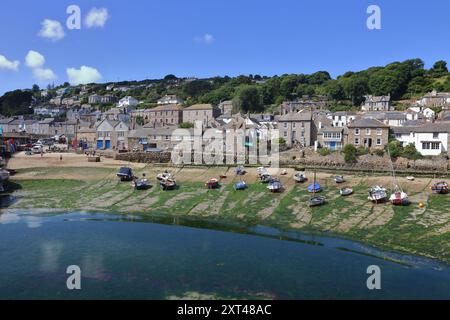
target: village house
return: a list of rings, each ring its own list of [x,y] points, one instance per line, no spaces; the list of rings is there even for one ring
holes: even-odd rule
[[[63,100],[62,96],[59,96],[55,97],[49,100],[49,103],[53,105],[60,106],[62,103],[62,98]]]
[[[12,118],[3,118],[5,119],[0,119],[0,133],[8,133],[12,132],[10,126],[10,124],[16,119]]]
[[[64,108],[52,107],[36,107],[38,108],[34,108],[34,114],[40,116],[51,117],[55,117],[62,116],[65,112],[66,111]]]
[[[368,95],[363,98],[365,98],[365,102],[362,106],[362,111],[392,111],[393,109],[391,106],[391,99],[390,95],[386,96],[376,96]]]
[[[297,145],[303,147],[308,147],[312,145],[314,140],[313,137],[315,133],[314,125],[312,119],[312,112],[302,111],[304,112],[290,113],[283,115],[278,118],[278,127],[280,134],[280,138],[283,138],[285,140],[288,147],[292,147]]]
[[[97,144],[96,148],[99,150],[124,150],[128,149],[128,140],[129,126],[125,123],[121,121],[116,121],[105,119],[98,124],[97,129]]]
[[[311,111],[322,110],[328,107],[329,103],[328,98],[321,96],[315,96],[311,97],[309,96],[305,96],[299,99],[292,101],[285,101],[280,105],[279,110],[280,115],[285,115],[289,113],[294,113],[299,112],[304,110],[307,111]]]
[[[316,148],[326,148],[332,151],[341,150],[344,145],[344,133],[347,127],[343,127],[333,126],[332,121],[328,117],[324,116],[320,116],[314,119],[315,125],[317,129],[317,141]]]
[[[101,103],[101,102],[102,97],[101,96],[97,94],[93,94],[88,97],[88,100],[89,104],[97,104]]]
[[[220,116],[220,110],[214,107],[210,104],[198,104],[183,109],[183,122],[195,124],[198,121],[202,122],[204,127],[209,127],[216,117]]]
[[[356,118],[356,113],[354,112],[343,111],[340,111],[329,114],[328,117],[331,121],[331,126],[340,128],[345,127],[351,122],[355,120]]]
[[[167,105],[178,104],[182,104],[185,102],[181,99],[180,99],[175,95],[166,95],[158,100],[157,103],[159,105]]]
[[[224,101],[220,103],[218,107],[221,112],[221,113],[223,116],[227,116],[231,117],[233,110],[233,102],[230,100],[226,101]]]
[[[116,102],[117,100],[117,98],[113,95],[108,95],[110,94],[106,95],[105,95],[101,97],[101,101],[99,101],[103,104],[111,104]]]
[[[427,94],[418,101],[418,104],[424,107],[434,108],[438,108],[447,109],[450,105],[450,93],[446,92],[438,92],[434,89],[433,91]]]
[[[134,107],[138,105],[139,103],[140,102],[136,99],[130,96],[127,96],[118,101],[118,107],[123,108]]]
[[[408,107],[408,111],[411,111],[421,115],[426,118],[431,120],[434,119],[435,119],[436,115],[435,111],[428,107],[425,107],[420,105],[418,106],[413,106],[409,108]]]
[[[409,144],[413,144],[419,153],[420,153],[424,156],[437,156],[446,153],[450,155],[450,142],[449,138],[450,128],[450,122],[437,122],[435,123],[428,123],[420,126],[410,127],[400,127],[392,128],[392,136],[399,141],[405,146]]]
[[[54,122],[54,118],[46,118],[40,121],[39,122],[39,135],[49,136],[52,134],[51,131],[51,126],[52,126]]]
[[[380,121],[376,119],[370,118],[359,118],[354,121],[348,125],[348,131],[347,140],[346,144],[351,144],[358,148],[358,147],[362,147],[372,149],[384,149],[388,143],[389,135],[389,126]]]
[[[154,128],[144,127],[142,128],[138,128],[129,132],[128,139],[129,146],[133,149],[136,148],[139,150],[144,151],[150,149],[158,149],[162,151],[171,151],[177,145],[183,141],[188,141],[193,142],[196,132],[194,129],[180,129],[176,127],[164,127]],[[201,140],[201,135],[197,137]]]
[[[84,144],[87,150],[88,149],[92,149],[95,147],[97,139],[97,131],[95,127],[89,124],[80,124],[76,133],[76,140],[80,143]]]
[[[146,109],[144,113],[144,122],[154,127],[171,126],[178,125],[183,122],[183,107],[180,105],[175,105],[171,104],[169,105],[161,105],[152,109]]]
[[[403,126],[406,121],[411,120],[418,120],[418,114],[414,112],[387,111],[385,112],[373,111],[371,112],[367,112],[361,115],[362,118],[370,118],[378,120],[391,127]]]

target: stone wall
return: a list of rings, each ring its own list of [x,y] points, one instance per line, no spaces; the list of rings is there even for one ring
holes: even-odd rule
[[[134,153],[128,153],[116,154],[115,157],[116,160],[127,161],[131,162],[144,163],[169,163],[171,160],[171,153],[165,152],[158,153],[158,152],[138,152]]]
[[[344,169],[368,171],[391,171],[391,164],[388,155],[381,157],[374,154],[369,154],[358,157],[357,163],[346,163],[342,154],[338,152],[334,152],[327,156],[322,156],[310,150],[292,150],[280,153],[280,165],[289,166],[301,166]],[[394,163],[395,170],[409,172],[430,172],[447,173],[450,167],[450,161],[444,157],[435,157],[432,159],[409,160],[404,158],[398,158]]]

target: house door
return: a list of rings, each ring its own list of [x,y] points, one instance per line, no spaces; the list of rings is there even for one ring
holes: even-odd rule
[[[335,151],[337,149],[336,142],[330,142],[329,145],[330,150]]]
[[[364,141],[364,146],[367,148],[371,148],[372,146],[372,139],[370,138],[365,138]]]
[[[110,140],[106,140],[105,143],[105,149],[110,149],[111,147],[111,141]]]
[[[97,143],[97,149],[103,149],[103,141],[102,140],[98,140]]]

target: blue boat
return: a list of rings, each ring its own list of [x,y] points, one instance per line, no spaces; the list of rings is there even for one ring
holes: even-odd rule
[[[246,183],[243,181],[239,182],[234,185],[234,188],[236,191],[241,190],[245,190],[247,187]]]
[[[321,187],[319,183],[315,183],[311,185],[308,188],[308,192],[311,193],[316,193],[321,191]]]

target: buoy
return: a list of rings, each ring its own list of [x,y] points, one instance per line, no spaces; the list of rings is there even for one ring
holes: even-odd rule
[[[420,202],[419,204],[419,208],[423,208],[424,207],[424,203]]]

